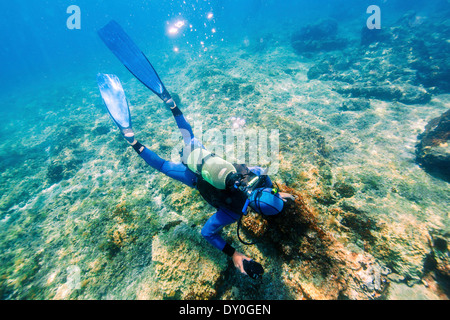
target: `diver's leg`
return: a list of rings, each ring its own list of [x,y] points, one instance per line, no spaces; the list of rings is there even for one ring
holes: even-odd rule
[[[176,180],[181,182],[190,187],[195,188],[197,181],[197,176],[184,165],[181,163],[176,163],[164,160],[160,157],[154,152],[150,150],[136,140],[131,144],[134,149],[146,162],[148,164],[155,169]]]
[[[178,127],[180,130],[183,137],[184,143],[187,145],[189,145],[194,137],[193,131],[191,126],[184,116],[182,112],[175,103],[172,99],[171,99],[166,102],[166,104],[171,111],[173,115]]]

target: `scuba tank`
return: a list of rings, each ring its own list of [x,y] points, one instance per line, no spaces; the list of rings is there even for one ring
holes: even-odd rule
[[[216,188],[220,190],[225,190],[227,187],[227,177],[232,174],[236,174],[236,168],[232,164],[225,160],[219,157],[203,148],[196,148],[190,152],[186,160],[186,164],[190,170],[199,175],[206,181]]]

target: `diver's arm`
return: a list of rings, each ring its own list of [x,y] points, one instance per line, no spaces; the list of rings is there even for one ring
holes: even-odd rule
[[[206,240],[216,248],[232,258],[233,263],[237,269],[239,269],[241,273],[248,274],[244,271],[243,260],[250,260],[252,259],[237,251],[233,247],[220,237],[219,233],[225,225],[231,224],[236,221],[236,217],[233,217],[227,213],[219,209],[207,222],[203,228],[201,233]]]
[[[204,238],[212,245],[219,250],[231,257],[233,256],[236,251],[233,247],[224,240],[219,234],[223,227],[232,223],[236,222],[239,217],[225,212],[220,208],[214,215],[210,217],[202,229],[201,233]]]

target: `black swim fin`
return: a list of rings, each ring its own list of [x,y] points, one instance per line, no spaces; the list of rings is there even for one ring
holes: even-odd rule
[[[264,272],[264,270],[262,266],[258,263],[253,260],[244,260],[243,263],[244,270],[247,274],[247,275],[256,280],[260,279],[262,276]]]
[[[171,99],[171,96],[167,90],[153,67],[147,58],[116,21],[113,20],[98,31],[99,36],[107,46],[133,75],[152,91],[165,102]]]

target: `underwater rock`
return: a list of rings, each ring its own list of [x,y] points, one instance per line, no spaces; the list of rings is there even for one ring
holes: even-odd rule
[[[331,19],[326,19],[314,24],[303,27],[300,31],[295,34],[295,38],[298,40],[319,40],[331,38],[336,37],[338,32],[338,21]]]
[[[374,257],[367,253],[361,251],[357,252],[347,249],[340,243],[330,239],[324,252],[327,258],[321,257],[316,257],[309,259],[305,259],[300,263],[296,264],[293,262],[286,266],[286,275],[284,279],[285,283],[295,292],[302,292],[300,297],[297,293],[297,298],[317,300],[345,299],[360,300],[364,300],[381,298],[387,287],[387,279],[386,275],[389,273],[386,268],[381,267]]]
[[[350,98],[343,102],[341,108],[340,106],[340,110],[345,111],[361,111],[369,109],[371,106],[370,101],[369,101],[365,99],[357,99],[359,98],[354,99]]]
[[[47,170],[47,176],[46,174],[47,179],[50,184],[54,184],[59,182],[64,179],[64,166],[53,161],[48,167]]]
[[[431,174],[450,182],[450,148],[449,144],[450,136],[450,109],[439,117],[433,119],[426,125],[425,130],[418,138],[419,142],[416,146],[416,160],[421,167]]]
[[[424,21],[420,28],[413,25],[418,18],[414,13],[408,13],[396,23],[378,30],[362,29],[360,46],[341,47],[331,53],[314,56],[316,60],[313,66],[308,71],[308,80],[338,81],[350,84],[356,84],[357,88],[352,89],[353,96],[370,97],[387,101],[399,101],[406,104],[422,104],[430,101],[431,93],[443,93],[450,92],[450,60],[447,53],[450,49],[448,38],[450,31],[450,25],[439,25],[430,20]],[[294,44],[301,50],[308,50],[301,41],[295,40]]]
[[[358,84],[351,86],[338,86],[333,89],[339,93],[344,95],[348,95],[352,97],[361,97],[369,99],[375,99],[391,101],[400,99],[402,95],[401,91],[397,87],[393,86],[366,86],[362,84]]]
[[[410,11],[406,13],[399,19],[390,27],[384,27],[380,29],[368,29],[367,27],[363,27],[361,33],[361,45],[366,46],[379,42],[386,46],[390,46],[394,45],[400,41],[405,40],[411,40],[410,34],[416,31],[412,25],[417,18],[416,12]]]
[[[436,277],[438,282],[442,283],[442,286],[446,289],[447,293],[450,293],[450,256],[449,251],[448,240],[442,235],[432,235],[432,255],[430,255],[430,260],[429,267],[430,271],[436,271]]]
[[[430,237],[427,226],[425,224],[405,218],[402,221],[396,222],[385,223],[381,229],[377,232],[377,236],[374,239],[374,243],[370,252],[379,259],[380,259],[396,273],[402,276],[407,280],[412,281],[419,282],[424,275],[424,267],[428,257],[431,252],[430,243]]]
[[[334,299],[372,299],[381,297],[387,286],[386,276],[388,272],[368,253],[360,251],[356,252],[348,249],[326,231],[319,221],[317,212],[309,203],[306,196],[295,190],[280,184],[280,190],[294,195],[295,201],[289,202],[281,216],[273,217],[267,217],[268,226],[261,232],[256,232],[262,241],[266,240],[277,247],[281,259],[285,262],[283,280],[296,299],[311,299],[315,300]],[[250,227],[259,223],[245,223],[244,228]],[[263,229],[253,228],[251,233]]]
[[[339,93],[353,97],[360,97],[370,99],[377,99],[385,101],[398,101],[407,104],[425,104],[431,100],[431,95],[423,88],[407,85],[378,85],[380,86],[361,84],[356,84],[354,85],[335,86],[334,90]]]
[[[335,81],[340,81],[346,83],[352,84],[356,82],[366,81],[368,79],[363,79],[359,70],[361,66],[360,62],[355,60],[356,56],[355,54],[340,53],[335,55],[327,57],[317,62],[308,70],[307,74],[308,80]]]
[[[125,248],[131,246],[135,243],[137,226],[134,222],[134,214],[127,209],[125,202],[121,202],[115,206],[110,214],[109,218],[113,223],[105,227],[106,235],[105,239],[100,243],[99,248],[110,260],[115,258],[118,253]]]
[[[221,90],[220,88],[220,92],[224,94],[225,96],[231,100],[239,100],[241,96],[240,91],[240,84],[237,82],[228,82],[223,84]]]
[[[221,282],[221,272],[227,267],[227,257],[222,254],[218,254],[216,249],[204,240],[197,228],[192,228],[186,224],[182,223],[168,231],[154,236],[152,243],[152,264],[144,277],[146,278],[141,284],[137,294],[138,299],[150,299],[155,300],[166,299],[200,300],[216,298],[217,293],[217,287]]]
[[[347,45],[347,41],[337,37],[338,28],[338,24],[335,20],[327,19],[312,25],[308,25],[292,35],[291,42],[293,48],[298,54],[302,54],[310,52],[327,51],[339,50],[343,48]]]
[[[403,84],[400,88],[402,92],[402,96],[399,100],[399,102],[410,105],[415,104],[425,104],[429,102],[430,102],[432,96],[427,90],[420,86],[415,86]]]
[[[51,161],[47,168],[46,179],[49,185],[53,184],[58,183],[63,180],[69,179],[75,175],[82,165],[83,161],[79,159],[72,156],[63,157],[62,155],[57,157]]]
[[[268,229],[268,234],[272,239],[285,244],[295,245],[302,242],[306,238],[311,240],[318,241],[325,237],[325,232],[319,226],[315,216],[316,214],[308,205],[303,195],[295,190],[285,186],[281,186],[281,190],[295,196],[296,198],[294,202],[290,201],[286,203],[285,208],[281,214],[267,218],[270,226]],[[319,237],[311,237],[311,234],[317,234]]]
[[[361,33],[361,45],[367,46],[376,42],[386,42],[391,40],[392,39],[392,35],[385,29],[384,28],[380,29],[368,29],[367,27],[363,27]]]
[[[450,92],[450,59],[441,57],[434,56],[428,64],[422,63],[422,66],[420,68],[417,63],[415,68],[422,69],[417,74],[417,81],[425,86],[425,87],[434,89],[437,93],[446,93]],[[441,49],[450,52],[450,45],[448,42],[446,48]]]
[[[309,80],[315,80],[315,79],[319,80],[330,80],[334,78],[331,74],[333,73],[333,66],[327,61],[323,61],[316,64],[309,69],[307,73],[307,76]],[[325,75],[325,79],[324,79],[324,75]]]
[[[345,198],[349,198],[353,196],[356,192],[356,189],[351,185],[347,183],[340,181],[339,181],[335,183],[333,187],[339,193],[341,197]]]
[[[110,132],[111,127],[109,126],[101,125],[94,128],[93,131],[96,135],[104,135]]]

